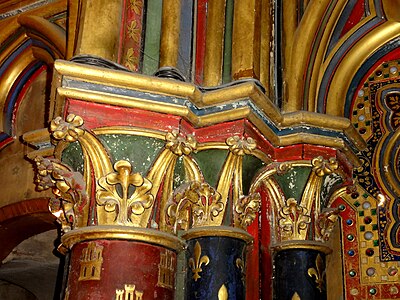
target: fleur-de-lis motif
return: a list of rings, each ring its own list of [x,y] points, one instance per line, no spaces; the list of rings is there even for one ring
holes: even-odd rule
[[[185,137],[180,134],[178,130],[173,130],[173,131],[166,134],[166,148],[170,150],[172,152],[177,156],[188,155],[197,148],[197,142],[194,136],[189,134]]]
[[[58,140],[64,140],[68,142],[73,142],[77,141],[79,137],[83,135],[86,132],[80,128],[83,124],[83,119],[79,116],[70,113],[67,117],[65,122],[61,117],[57,117],[51,122],[50,126],[50,130],[54,138]]]
[[[318,254],[316,258],[315,265],[316,263],[316,268],[309,268],[308,271],[308,275],[311,277],[315,276],[315,281],[320,292],[324,291],[325,279],[326,274],[323,260],[320,254]]]
[[[104,209],[108,212],[112,212],[116,211],[117,215],[116,223],[127,225],[137,225],[132,223],[131,215],[140,215],[153,204],[153,196],[149,192],[153,184],[148,179],[144,178],[138,173],[132,173],[132,166],[128,161],[120,160],[113,165],[116,172],[111,173],[105,176],[100,178],[98,182],[99,188],[97,191],[97,201],[99,205],[104,206]]]
[[[234,136],[226,139],[226,143],[229,147],[229,149],[233,154],[237,155],[242,156],[246,154],[250,154],[256,147],[256,143],[253,138],[250,137],[246,138],[245,137],[241,138],[238,136]]]
[[[201,246],[200,244],[197,240],[194,247],[194,257],[190,258],[189,261],[189,266],[192,270],[193,274],[192,278],[196,281],[202,277],[198,274],[203,271],[201,267],[204,263],[205,266],[209,264],[210,261],[208,256],[205,255],[201,256]]]
[[[307,229],[307,225],[311,222],[311,218],[307,214],[308,210],[303,207],[298,205],[297,201],[293,198],[291,198],[286,201],[286,206],[282,207],[282,208],[279,212],[280,217],[279,224],[282,230],[282,238],[298,239],[301,238],[303,232]]]
[[[322,177],[322,176],[332,174],[334,171],[338,169],[339,165],[336,159],[332,157],[328,160],[324,160],[322,156],[315,157],[317,158],[312,159],[313,170],[317,176]]]

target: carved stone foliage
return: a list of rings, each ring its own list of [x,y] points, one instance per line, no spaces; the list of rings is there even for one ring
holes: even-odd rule
[[[324,179],[333,174],[338,174],[334,176],[346,176],[341,169],[336,158],[325,159],[319,156],[308,162],[303,161],[295,162],[273,163],[266,167],[255,180],[254,188],[263,183],[274,206],[274,220],[278,226],[275,227],[275,233],[278,241],[298,240],[305,240],[310,239],[324,242],[328,240],[333,228],[336,223],[338,211],[325,206],[330,203],[322,200],[321,194],[326,183],[330,183],[330,181]],[[291,175],[282,180],[281,176],[290,172]],[[298,178],[295,176],[303,176],[304,180]],[[285,182],[291,178],[292,181]],[[286,184],[290,187],[282,186]],[[291,193],[291,197],[286,196]],[[304,171],[308,168],[308,172]],[[330,186],[329,190],[333,190]],[[336,180],[335,183],[340,181]]]
[[[83,135],[86,132],[81,128],[84,123],[83,119],[79,116],[73,115],[75,114],[71,114],[67,116],[65,121],[60,117],[55,118],[50,125],[50,131],[52,132],[53,136],[56,140],[65,140],[68,142],[73,142],[77,141],[79,137]]]
[[[224,212],[224,205],[221,200],[221,194],[219,193],[207,183],[192,182],[182,192],[178,192],[174,195],[173,202],[168,208],[167,213],[169,219],[169,223],[173,226],[175,231],[179,229],[189,230],[187,229],[203,226],[216,226],[221,225],[220,223],[215,221],[215,217]]]
[[[336,159],[334,158],[329,158],[329,160],[325,160],[320,156],[315,158],[312,161],[313,171],[317,176],[321,177],[325,175],[330,174],[334,172],[338,169],[339,165]]]
[[[144,178],[138,173],[132,173],[132,165],[127,161],[121,160],[114,163],[114,169],[115,171],[100,178],[98,182],[98,187],[96,195],[98,205],[104,207],[105,212],[115,214],[115,222],[120,225],[128,225],[132,224],[138,226],[139,223],[136,217],[142,215],[145,210],[146,209],[150,208],[155,198],[149,192],[153,184],[148,179]]]
[[[163,138],[165,142],[164,147],[156,153],[146,170],[135,171],[134,159],[114,159],[109,150],[96,133],[84,128],[84,120],[79,116],[71,114],[64,120],[58,116],[51,122],[50,129],[59,158],[70,142],[81,148],[81,159],[84,171],[81,175],[59,161],[58,163],[42,160],[38,167],[42,187],[57,185],[58,193],[75,193],[65,200],[58,199],[53,201],[54,210],[70,210],[66,201],[79,204],[81,209],[68,217],[72,220],[78,219],[80,223],[69,227],[105,225],[118,225],[138,227],[149,227],[170,232],[204,226],[218,226],[224,224],[225,217],[232,226],[244,229],[254,220],[260,207],[260,195],[254,191],[248,195],[243,195],[243,160],[246,155],[251,155],[256,149],[256,143],[252,138],[235,136],[227,138],[224,145],[216,145],[217,149],[222,148],[229,151],[222,165],[216,185],[212,186],[206,182],[204,175],[193,155],[198,149],[198,143],[194,135],[174,130],[166,133]],[[56,173],[50,178],[46,172],[48,165],[73,174],[79,177],[80,191],[70,187],[73,182],[68,181],[72,175],[61,180]],[[161,139],[158,133],[151,137]],[[178,168],[180,179],[176,181]],[[149,132],[145,132],[143,137],[149,136]],[[86,199],[90,193],[92,199]],[[176,187],[178,181],[181,187]],[[78,196],[83,199],[75,200]]]
[[[326,209],[320,213],[316,222],[316,240],[324,241],[328,241],[330,236],[338,218],[339,213],[339,209],[330,208]]]
[[[194,137],[194,136],[189,134],[185,137],[181,135],[180,135],[179,131],[175,130],[171,132],[167,133],[165,138],[167,142],[165,147],[178,156],[187,155],[189,155],[191,152],[196,150],[197,146],[197,142]]]
[[[174,193],[173,202],[168,208],[167,213],[169,225],[173,226],[175,232],[180,229],[186,230],[193,228],[207,226],[220,226],[223,219],[216,219],[217,216],[228,213],[224,204],[221,200],[221,194],[207,183],[193,182],[181,191]],[[252,223],[260,207],[261,200],[258,193],[241,198],[235,207],[233,213],[236,219],[234,226],[244,229]]]
[[[36,183],[39,190],[45,190],[51,188],[53,193],[56,197],[50,200],[49,207],[50,211],[56,216],[61,224],[64,231],[67,231],[74,228],[78,225],[79,212],[87,202],[86,186],[81,174],[73,171],[67,166],[57,159],[46,159],[42,157],[36,157],[35,160],[37,171]]]
[[[308,224],[310,224],[311,220],[309,213],[307,209],[299,205],[295,199],[291,198],[286,201],[286,205],[282,207],[282,208],[279,212],[280,219],[279,220],[279,226],[281,229],[281,236],[282,240],[293,239],[304,239],[304,237],[308,228]]]
[[[226,140],[226,144],[228,145],[231,152],[236,155],[242,156],[246,154],[251,154],[251,153],[256,147],[256,143],[252,138],[248,138],[242,139],[238,136],[234,136],[232,137],[231,137]]]
[[[259,193],[254,193],[247,196],[241,197],[235,207],[235,211],[234,215],[236,221],[235,226],[243,229],[246,229],[254,220],[258,211],[259,211],[261,203],[261,198]]]

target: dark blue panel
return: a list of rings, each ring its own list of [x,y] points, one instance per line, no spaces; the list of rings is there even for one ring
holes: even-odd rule
[[[186,298],[191,300],[196,299],[218,299],[218,293],[223,284],[227,288],[228,294],[228,299],[233,300],[245,299],[244,271],[237,262],[238,259],[244,261],[244,253],[246,245],[244,241],[228,237],[204,237],[188,241],[187,264],[186,291]],[[196,242],[198,242],[201,248],[200,257],[207,256],[210,262],[207,265],[203,264],[200,266],[202,271],[198,273],[199,278],[195,279],[195,274],[190,266],[190,258],[196,264],[195,254],[194,256]]]
[[[283,250],[277,253],[275,257],[274,266],[275,270],[274,275],[274,300],[290,300],[296,292],[302,300],[327,300],[325,281],[320,291],[316,282],[316,276],[309,276],[309,269],[314,268],[320,279],[325,277],[325,254],[322,253],[316,250],[304,249],[292,249],[288,250]],[[316,261],[319,254],[322,260],[322,268],[318,269]]]

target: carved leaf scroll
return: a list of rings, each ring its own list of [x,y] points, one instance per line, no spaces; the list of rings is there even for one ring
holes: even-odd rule
[[[174,195],[173,202],[167,209],[167,214],[169,219],[169,223],[174,226],[175,231],[181,228],[185,230],[196,227],[207,226],[217,226],[221,224],[215,222],[215,217],[224,212],[224,205],[221,199],[221,195],[212,187],[208,183],[192,182],[181,192],[178,192]]]
[[[49,209],[57,218],[62,225],[63,230],[67,231],[77,226],[76,218],[79,216],[79,212],[87,202],[86,186],[83,177],[79,172],[75,172],[70,168],[57,159],[46,159],[39,156],[35,158],[35,162],[37,170],[36,182],[38,190],[42,190],[51,189],[56,198],[50,200],[49,205]]]
[[[143,214],[144,211],[152,206],[154,199],[153,195],[149,192],[153,184],[147,179],[143,177],[138,173],[132,173],[132,166],[128,161],[120,160],[114,164],[115,171],[100,178],[98,182],[99,187],[97,191],[97,202],[100,206],[104,206],[104,210],[108,213],[115,213],[116,216],[115,221],[117,224],[139,226],[139,221],[132,216]]]

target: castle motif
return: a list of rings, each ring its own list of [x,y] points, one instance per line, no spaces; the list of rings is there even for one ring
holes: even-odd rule
[[[166,249],[165,253],[161,253],[160,256],[160,262],[158,266],[159,270],[158,277],[158,281],[157,285],[161,286],[166,288],[173,289],[174,283],[174,275],[175,271],[174,264],[174,258],[171,252],[167,250]]]
[[[125,284],[124,289],[125,290],[120,289],[116,289],[116,300],[142,300],[143,294],[143,292],[135,290],[136,286],[135,285]]]
[[[80,261],[81,267],[80,272],[79,281],[90,280],[101,280],[101,268],[103,260],[102,254],[103,246],[99,246],[94,242],[90,242],[87,247],[83,249]]]

